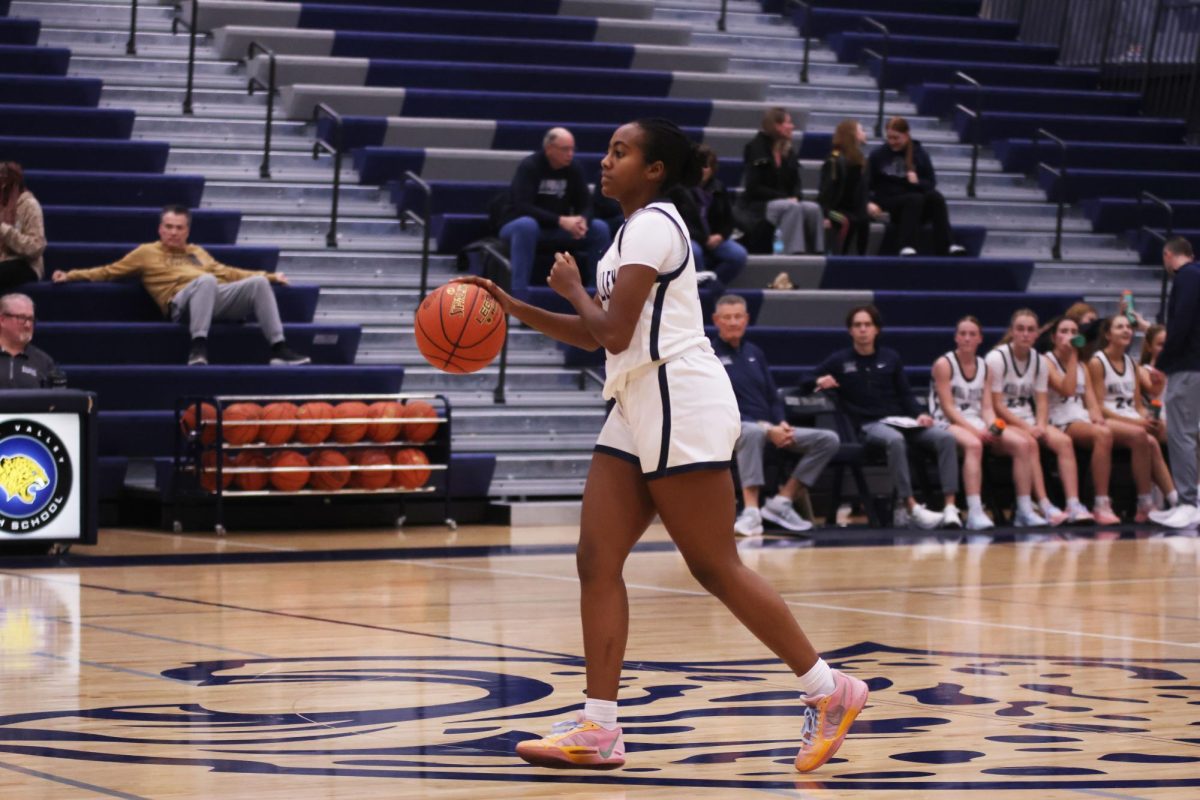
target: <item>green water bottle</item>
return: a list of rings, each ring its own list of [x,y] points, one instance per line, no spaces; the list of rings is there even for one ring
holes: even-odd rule
[[[1125,290],[1122,295],[1122,303],[1125,309],[1124,313],[1131,325],[1136,325],[1136,318],[1134,310],[1134,305],[1133,294],[1131,290]]]

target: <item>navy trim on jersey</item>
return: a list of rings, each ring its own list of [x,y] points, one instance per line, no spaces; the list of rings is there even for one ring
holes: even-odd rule
[[[658,368],[658,381],[662,406],[662,434],[657,472],[665,470],[668,460],[672,425],[670,395],[666,369],[667,363],[661,363]]]
[[[663,469],[656,470],[642,475],[647,480],[652,480],[684,473],[702,470],[717,469],[731,469],[733,461],[730,460],[726,461],[699,462]]]
[[[640,466],[640,460],[637,456],[609,446],[598,444],[593,447],[595,453],[603,453]]]
[[[647,211],[654,211],[660,213],[672,223],[683,238],[685,245],[685,254],[682,264],[671,272],[664,274],[659,274],[656,278],[657,287],[654,299],[649,337],[649,354],[652,361],[656,361],[660,359],[658,343],[662,316],[669,282],[681,275],[692,257],[690,238],[677,222],[665,210],[648,206],[636,213]],[[617,249],[619,258],[625,225],[618,234]]]

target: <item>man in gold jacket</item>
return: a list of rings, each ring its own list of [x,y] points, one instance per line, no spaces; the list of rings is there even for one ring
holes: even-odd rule
[[[160,215],[159,242],[143,244],[113,264],[87,269],[54,272],[51,279],[56,283],[79,281],[109,281],[137,275],[166,317],[178,322],[187,322],[192,337],[188,365],[207,365],[207,336],[213,320],[245,320],[252,311],[271,347],[271,365],[297,365],[310,363],[309,358],[290,349],[286,344],[282,324],[270,283],[288,284],[285,274],[246,270],[219,264],[203,248],[187,243],[192,213],[183,206],[167,206]]]

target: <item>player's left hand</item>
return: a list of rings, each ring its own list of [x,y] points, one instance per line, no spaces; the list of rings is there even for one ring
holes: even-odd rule
[[[554,263],[548,276],[547,283],[556,293],[565,298],[570,299],[571,295],[582,289],[582,281],[578,266],[573,256],[567,252],[557,252],[555,256]]]

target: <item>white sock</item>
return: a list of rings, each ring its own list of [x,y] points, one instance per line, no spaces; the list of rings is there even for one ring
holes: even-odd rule
[[[1027,495],[1016,497],[1017,510],[1024,514],[1031,514],[1034,510],[1031,497]]]
[[[1045,516],[1052,516],[1052,510],[1056,508],[1048,497],[1039,501],[1039,506]]]
[[[1173,508],[1179,504],[1179,496],[1177,491],[1173,490],[1168,494],[1166,495],[1166,499],[1168,506]]]
[[[799,676],[802,689],[807,696],[825,695],[834,692],[835,686],[832,670],[823,659],[819,658],[813,667],[803,675]]]
[[[1066,504],[1068,508],[1072,509],[1083,508],[1077,496],[1073,496],[1066,499]]]
[[[588,698],[585,702],[584,713],[585,719],[594,722],[607,730],[612,730],[617,727],[618,711],[617,701],[597,700]]]
[[[978,514],[983,512],[983,509],[980,495],[967,495],[966,498],[968,512],[972,514]]]
[[[1146,508],[1154,506],[1153,496],[1150,492],[1146,494],[1139,494],[1137,497],[1137,504],[1139,508]]]
[[[1106,509],[1111,507],[1111,497],[1098,495],[1094,499],[1094,508],[1104,508]]]

